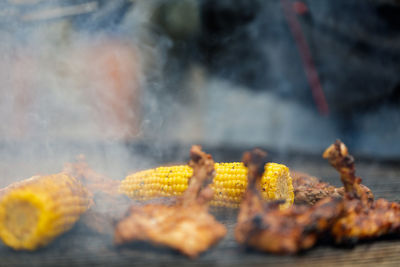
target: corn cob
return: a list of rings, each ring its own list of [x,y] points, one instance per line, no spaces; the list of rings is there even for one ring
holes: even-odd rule
[[[84,188],[78,180],[63,173],[46,176],[36,176],[21,182],[18,182],[2,190],[2,196],[0,200],[0,237],[6,245],[18,250],[33,250],[46,245],[59,235],[70,229],[79,218],[81,214],[87,210],[91,201],[88,191]]]
[[[161,167],[142,171],[129,175],[121,182],[120,191],[125,194],[134,199],[141,200],[146,200],[159,197],[178,196],[182,194],[188,187],[188,181],[192,174],[192,169],[186,165]],[[238,207],[242,199],[247,186],[247,168],[240,162],[235,162],[231,163],[215,163],[215,169],[216,173],[211,186],[214,191],[214,197],[210,205],[226,207]],[[293,203],[294,196],[292,182],[288,168],[283,165],[275,163],[267,163],[265,166],[265,172],[261,181],[262,195],[265,200],[273,200],[282,199],[287,201],[281,207],[287,207]]]

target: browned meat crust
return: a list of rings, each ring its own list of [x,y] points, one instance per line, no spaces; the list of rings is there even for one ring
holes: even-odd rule
[[[149,241],[154,244],[167,246],[175,249],[191,257],[196,257],[200,253],[206,250],[221,239],[226,233],[226,228],[215,220],[201,205],[192,205],[185,208],[182,206],[167,206],[160,204],[152,204],[141,207],[137,206],[133,206],[130,211],[130,215],[123,220],[119,222],[115,230],[115,235],[114,242],[118,245],[134,241]]]
[[[212,189],[208,185],[211,181],[214,175],[214,162],[210,155],[204,153],[199,146],[193,146],[190,154],[191,158],[190,165],[193,169],[193,175],[189,183],[189,187],[175,205],[151,204],[143,206],[132,206],[127,217],[119,222],[115,229],[114,241],[118,245],[135,241],[148,241],[154,244],[166,246],[173,248],[192,258],[197,256],[204,251],[217,242],[226,235],[226,230],[225,226],[216,221],[214,217],[208,213],[208,201],[212,199],[213,195]]]
[[[338,188],[333,186],[328,183],[322,182],[317,178],[304,173],[296,172],[291,172],[293,182],[294,192],[295,196],[294,201],[295,204],[306,204],[313,205],[320,200],[328,197],[341,198],[344,193],[344,187]]]
[[[338,219],[331,230],[331,232],[335,239],[336,243],[354,243],[360,240],[364,240],[371,239],[390,234],[396,233],[396,234],[400,233],[400,204],[395,202],[390,202],[384,199],[378,199],[369,206],[367,207],[363,205],[361,201],[357,200],[348,200],[344,201],[345,214]]]
[[[276,204],[269,204],[265,207],[261,202],[254,184],[259,178],[262,172],[254,171],[260,169],[261,165],[258,161],[251,161],[252,157],[246,157],[244,162],[249,166],[249,183],[245,198],[241,206],[235,231],[235,237],[239,243],[264,251],[274,253],[294,253],[312,247],[322,235],[331,234],[337,243],[349,242],[356,242],[360,240],[376,238],[387,234],[400,233],[400,204],[381,199],[374,201],[372,194],[369,189],[361,185],[361,179],[355,175],[354,158],[348,154],[346,146],[341,141],[337,141],[322,154],[340,174],[341,180],[344,185],[342,198],[327,197],[315,202],[314,206],[295,205],[285,210],[280,210]],[[315,178],[303,175],[304,179],[296,181],[298,189],[300,186],[311,189],[316,186],[326,189],[331,186],[320,182]]]
[[[344,187],[336,187],[326,182],[322,182],[319,178],[311,176],[309,174],[293,171],[291,174],[293,182],[294,192],[295,196],[294,201],[295,204],[304,204],[313,205],[317,202],[327,197],[342,198],[344,194]],[[373,199],[373,195],[371,191],[368,187],[361,184],[361,188],[367,193],[368,197],[372,202]]]
[[[238,215],[238,223],[235,229],[235,238],[241,244],[266,252],[283,254],[286,253],[294,253],[300,250],[309,248],[315,244],[319,236],[325,232],[330,228],[342,211],[341,201],[338,199],[326,198],[313,206],[306,206],[296,205],[284,210],[280,210],[278,203],[263,204],[256,186],[261,178],[263,171],[264,161],[259,159],[264,155],[257,150],[250,153],[246,153],[243,160],[244,164],[249,168],[248,187]]]
[[[337,141],[324,152],[323,157],[329,160],[332,166],[336,168],[340,174],[346,192],[343,201],[344,213],[337,221],[331,230],[331,232],[337,243],[348,242],[355,242],[359,240],[370,239],[393,233],[400,233],[400,203],[390,202],[384,199],[379,199],[375,201],[371,200],[367,192],[361,187],[361,179],[355,175],[355,169],[353,156],[349,155],[346,147],[342,142]]]
[[[238,224],[236,234],[238,242],[259,250],[272,253],[281,254],[295,253],[312,247],[317,242],[319,237],[325,233],[333,224],[342,211],[341,201],[338,199],[333,199],[328,197],[320,201],[313,206],[302,206],[296,205],[284,210],[280,210],[278,205],[268,204],[262,213],[255,214],[246,221],[242,221]]]

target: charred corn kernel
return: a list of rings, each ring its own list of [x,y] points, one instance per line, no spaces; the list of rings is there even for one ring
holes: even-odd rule
[[[186,165],[179,165],[177,166],[161,167],[154,169],[146,170],[135,173],[128,176],[121,182],[120,191],[125,194],[134,199],[143,200],[164,196],[169,196],[180,195],[188,188],[188,181],[192,174],[192,169]],[[214,191],[214,197],[210,204],[215,206],[238,207],[242,199],[247,186],[247,168],[240,162],[235,162],[231,163],[215,163],[215,168],[216,174],[211,186]],[[265,172],[262,178],[261,183],[262,196],[267,200],[275,200],[282,199],[287,201],[281,207],[287,207],[293,203],[294,197],[292,182],[288,168],[282,164],[272,163],[265,164]]]
[[[46,176],[37,176],[14,184],[2,190],[2,196],[0,200],[0,237],[5,244],[17,250],[33,250],[46,245],[59,235],[70,229],[79,218],[81,214],[87,210],[91,202],[89,193],[81,184],[78,180],[63,173]]]

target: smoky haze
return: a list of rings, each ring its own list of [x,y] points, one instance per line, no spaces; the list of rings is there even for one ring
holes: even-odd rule
[[[49,1],[9,1],[5,6],[1,18],[0,69],[0,154],[1,186],[38,174],[54,173],[62,170],[64,163],[73,161],[77,155],[84,154],[90,165],[97,171],[104,173],[115,179],[121,179],[130,171],[146,167],[152,164],[151,160],[144,157],[127,148],[126,143],[144,136],[143,129],[150,126],[153,121],[143,115],[143,110],[147,109],[150,115],[158,110],[156,104],[149,101],[148,107],[142,104],[143,97],[148,97],[143,71],[146,67],[146,57],[157,57],[157,47],[147,43],[153,40],[144,34],[146,16],[143,12],[144,8],[139,12],[129,7],[124,8],[125,21],[111,22],[105,28],[98,17],[108,10],[114,16],[123,1],[115,1],[113,5],[108,3],[101,6],[93,5],[94,1],[66,8],[57,2],[40,7],[40,4]],[[83,9],[92,20],[74,16],[61,16],[66,13]],[[26,11],[30,7],[33,11]]]
[[[11,0],[1,2],[0,23],[0,154],[1,186],[40,173],[61,172],[63,164],[83,153],[93,169],[117,179],[124,177],[128,172],[159,164],[163,153],[171,144],[179,144],[186,148],[195,142],[212,146],[231,146],[243,149],[255,146],[270,147],[283,152],[290,150],[320,154],[323,149],[337,138],[343,139],[353,151],[392,157],[399,156],[399,109],[393,106],[379,107],[366,113],[354,113],[352,100],[383,98],[393,91],[398,80],[394,80],[394,60],[374,61],[381,54],[355,48],[361,41],[369,41],[368,27],[362,28],[364,22],[356,20],[348,7],[355,9],[360,5],[358,1],[340,1],[336,4],[323,1],[305,1],[307,8],[298,18],[310,47],[332,114],[326,118],[318,114],[296,45],[282,10],[281,1],[232,1],[213,1],[209,0],[153,1],[84,1],[45,1]],[[173,162],[187,159],[187,150],[174,151]],[[125,144],[143,142],[151,152],[145,155],[142,150]],[[362,9],[377,20],[372,6]],[[382,33],[371,45],[391,43],[378,41],[386,36]],[[381,48],[397,55],[397,49]],[[359,37],[352,33],[357,30],[364,34]],[[342,98],[344,92],[350,97]]]

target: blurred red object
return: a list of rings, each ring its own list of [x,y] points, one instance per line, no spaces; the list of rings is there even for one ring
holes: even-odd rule
[[[319,77],[318,72],[316,68],[306,39],[302,30],[300,22],[299,22],[295,13],[295,6],[290,4],[289,0],[281,0],[282,8],[290,29],[293,35],[294,39],[299,51],[299,54],[303,63],[305,73],[309,83],[315,103],[320,114],[324,116],[329,115],[329,109],[321,83]]]
[[[105,133],[106,137],[128,140],[133,138],[138,134],[140,119],[140,94],[139,90],[140,84],[140,67],[137,49],[131,45],[118,41],[109,40],[104,43],[88,46],[87,63],[85,72],[91,86],[86,93],[90,104],[94,108],[96,120],[101,130]]]
[[[139,133],[140,117],[140,67],[138,50],[134,44],[120,40],[103,38],[99,40],[81,40],[61,46],[44,43],[40,49],[33,44],[17,47],[12,52],[8,51],[9,56],[0,63],[1,76],[0,81],[0,117],[3,123],[0,127],[0,140],[21,140],[31,137],[41,137],[54,140],[85,140],[102,141],[110,139],[128,141],[136,137]]]
[[[294,1],[293,4],[293,10],[294,10],[296,14],[300,15],[304,15],[304,14],[308,13],[308,8],[306,4],[304,2],[300,1]]]

